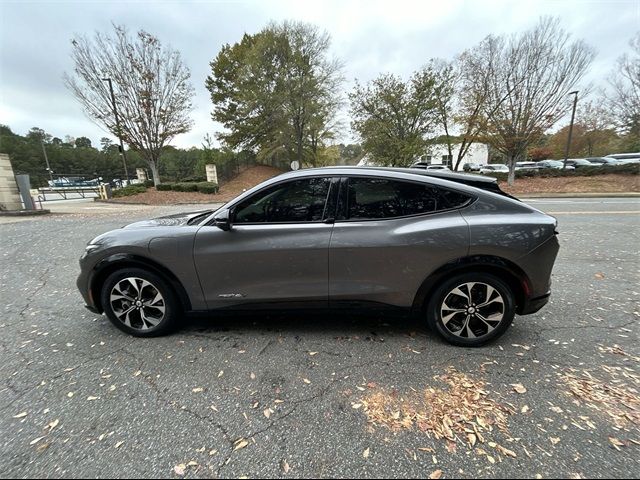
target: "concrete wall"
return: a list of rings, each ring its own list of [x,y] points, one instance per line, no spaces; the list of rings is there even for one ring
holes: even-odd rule
[[[6,154],[0,154],[0,210],[20,210],[23,208],[9,156]]]

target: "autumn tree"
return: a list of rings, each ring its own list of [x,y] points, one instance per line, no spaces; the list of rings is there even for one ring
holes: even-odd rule
[[[622,133],[630,136],[634,139],[629,143],[640,149],[640,30],[630,42],[631,52],[623,55],[617,60],[617,64],[608,81],[610,89],[607,98],[610,110],[614,112],[616,125]]]
[[[78,36],[72,40],[72,58],[74,65],[73,73],[65,74],[65,84],[80,102],[88,116],[116,136],[120,135],[131,148],[139,152],[151,169],[155,184],[161,183],[158,170],[162,150],[176,136],[190,130],[192,123],[189,114],[192,109],[193,88],[190,83],[190,72],[183,62],[180,53],[170,47],[163,46],[158,38],[142,30],[132,37],[124,27],[114,25],[111,34],[96,33],[93,38]],[[115,95],[116,110],[120,118],[120,129],[118,129],[108,84],[104,78],[111,78]]]
[[[261,159],[282,158],[288,160],[296,160],[303,164],[315,165],[320,147],[333,136],[336,114],[340,101],[339,88],[342,81],[341,63],[329,55],[331,36],[312,25],[299,22],[273,23],[254,35],[245,34],[241,41],[232,45],[226,44],[211,63],[211,75],[205,80],[214,106],[212,118],[227,129],[216,136],[228,147],[235,149],[249,149],[257,152]]]
[[[544,133],[566,114],[570,106],[568,95],[577,85],[587,71],[595,55],[594,51],[582,41],[571,41],[570,36],[560,25],[558,19],[546,17],[540,20],[534,28],[521,34],[506,38],[491,38],[495,54],[495,62],[489,78],[489,96],[483,112],[486,122],[486,136],[491,145],[506,157],[509,168],[509,183],[513,184],[515,177],[515,163],[526,158],[528,148],[541,138]]]
[[[437,93],[438,78],[432,67],[428,66],[415,73],[406,83],[400,77],[390,74],[383,74],[364,86],[357,83],[349,97],[351,105],[352,128],[360,137],[364,151],[377,163],[387,166],[409,166],[428,152],[429,138],[436,130],[439,119]]]

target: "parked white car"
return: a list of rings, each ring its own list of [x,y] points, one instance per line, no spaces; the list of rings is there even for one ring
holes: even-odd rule
[[[509,169],[506,165],[502,164],[489,164],[487,165],[482,165],[484,166],[480,169],[480,173],[508,173]]]
[[[640,163],[640,152],[636,153],[613,154],[610,154],[603,158],[612,158],[624,162],[625,164],[632,163]]]
[[[545,160],[535,163],[540,167],[544,169],[564,169],[564,162],[557,160],[552,160],[548,159],[550,160]],[[574,166],[567,164],[566,170],[575,170]]]

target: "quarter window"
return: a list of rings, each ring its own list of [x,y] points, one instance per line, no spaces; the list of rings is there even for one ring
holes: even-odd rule
[[[290,182],[270,188],[256,194],[240,203],[235,209],[234,222],[238,224],[247,223],[277,223],[300,222],[314,222],[322,220],[330,184],[330,178],[310,178]]]
[[[435,212],[463,206],[470,200],[469,196],[453,191],[425,184],[378,178],[350,178],[348,187],[347,218],[352,220],[393,218]]]

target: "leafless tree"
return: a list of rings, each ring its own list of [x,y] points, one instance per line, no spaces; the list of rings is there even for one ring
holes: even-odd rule
[[[193,126],[189,114],[192,109],[193,88],[190,83],[190,71],[184,64],[179,52],[168,47],[163,47],[156,37],[141,29],[133,39],[124,27],[114,25],[114,31],[110,34],[96,33],[92,39],[79,35],[72,40],[73,75],[65,74],[65,84],[81,103],[89,117],[115,135],[121,134],[125,142],[140,153],[150,166],[156,186],[159,182],[158,166],[162,149],[177,135],[188,131]],[[120,118],[120,133],[117,128],[109,88],[104,78],[112,78],[118,114]]]
[[[618,59],[616,69],[610,77],[609,83],[611,90],[607,97],[610,108],[616,118],[616,124],[620,129],[626,133],[634,131],[640,135],[640,32],[639,31],[630,42],[632,51],[631,55],[625,54]]]
[[[459,71],[454,63],[441,59],[432,59],[427,68],[434,72],[435,83],[434,87],[435,115],[440,126],[444,132],[444,137],[448,152],[449,158],[453,159],[453,128],[455,128],[456,96],[458,89],[460,78]]]
[[[582,41],[571,42],[570,35],[561,27],[558,19],[545,17],[531,30],[508,38],[492,38],[491,43],[495,60],[488,79],[489,85],[487,101],[483,109],[486,125],[486,138],[491,145],[506,156],[509,167],[509,183],[513,184],[515,177],[515,164],[526,157],[527,148],[540,139],[543,134],[565,115],[570,105],[568,95],[577,85],[588,69],[595,55],[594,50]]]

